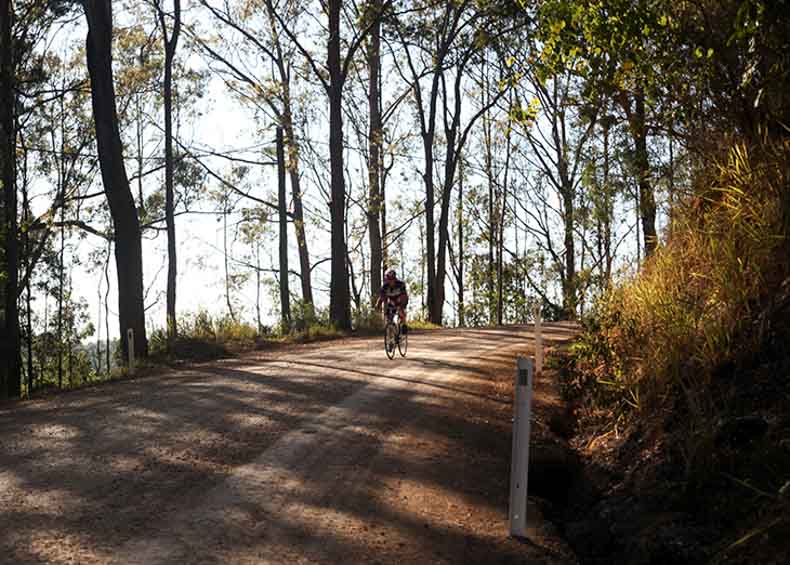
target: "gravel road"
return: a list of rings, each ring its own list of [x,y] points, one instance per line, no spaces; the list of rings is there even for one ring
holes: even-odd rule
[[[436,564],[574,563],[563,543],[535,512],[535,538],[524,544],[507,538],[506,513],[510,447],[510,382],[515,355],[531,351],[530,326],[471,330],[438,330],[412,334],[407,359],[387,360],[378,338],[355,338],[251,355],[239,360],[207,364],[158,376],[115,382],[0,409],[0,563],[158,564],[305,563]],[[572,337],[569,327],[546,326],[548,344]]]

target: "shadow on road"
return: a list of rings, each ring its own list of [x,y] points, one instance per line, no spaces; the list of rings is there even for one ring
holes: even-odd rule
[[[254,501],[239,505],[244,515],[224,517],[222,531],[213,533],[211,556],[267,550],[281,556],[309,556],[327,563],[376,553],[380,563],[452,562],[461,556],[468,563],[522,563],[523,547],[502,540],[510,448],[510,398],[494,389],[489,367],[511,362],[515,347],[525,343],[523,328],[504,329],[431,332],[412,340],[409,358],[397,365],[389,364],[375,348],[361,355],[353,345],[326,346],[246,367],[211,366],[160,377],[125,382],[0,410],[0,554],[14,563],[66,562],[107,563],[136,540],[151,540],[167,529],[169,520],[198,504],[239,467],[253,461],[285,435],[298,429],[310,434],[310,423],[320,414],[363,389],[383,388],[376,402],[360,405],[352,418],[356,425],[338,435],[350,447],[328,451],[317,468],[287,467],[301,515],[272,515]],[[546,328],[547,339],[569,339],[569,328]],[[222,562],[222,558],[192,553],[191,562]],[[319,516],[325,525],[327,516],[337,518],[338,527],[314,527]],[[452,359],[435,354],[452,346]],[[431,503],[456,505],[457,517],[452,507],[430,508]],[[546,559],[552,559],[552,548],[545,548]],[[268,537],[275,530],[282,540]]]

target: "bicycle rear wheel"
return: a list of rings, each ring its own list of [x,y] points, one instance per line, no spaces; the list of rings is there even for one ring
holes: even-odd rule
[[[408,334],[404,334],[401,330],[400,334],[400,338],[398,342],[398,350],[401,356],[401,357],[405,357],[407,353],[408,345]]]
[[[384,339],[384,346],[386,355],[390,360],[394,359],[396,346],[395,342],[395,338],[397,331],[394,323],[390,322],[385,326]]]

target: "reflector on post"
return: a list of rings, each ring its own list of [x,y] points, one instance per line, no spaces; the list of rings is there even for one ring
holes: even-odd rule
[[[510,536],[527,538],[527,511],[530,423],[531,413],[531,403],[533,379],[533,364],[531,360],[520,357],[517,360],[517,367],[514,391],[514,410],[512,448],[510,494],[509,518]]]

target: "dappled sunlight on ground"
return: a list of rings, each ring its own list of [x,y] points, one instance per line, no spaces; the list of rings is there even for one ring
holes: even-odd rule
[[[0,410],[0,555],[13,556],[12,563],[61,562],[99,563],[346,562],[375,554],[380,563],[452,563],[471,555],[491,554],[490,563],[520,562],[526,549],[503,541],[509,452],[509,397],[495,386],[487,366],[512,362],[515,351],[530,351],[524,328],[413,332],[407,359],[386,360],[378,339],[341,340],[223,364],[209,364],[161,376],[115,383]],[[547,328],[548,339],[568,339],[571,328]],[[549,551],[546,562],[563,562]]]

